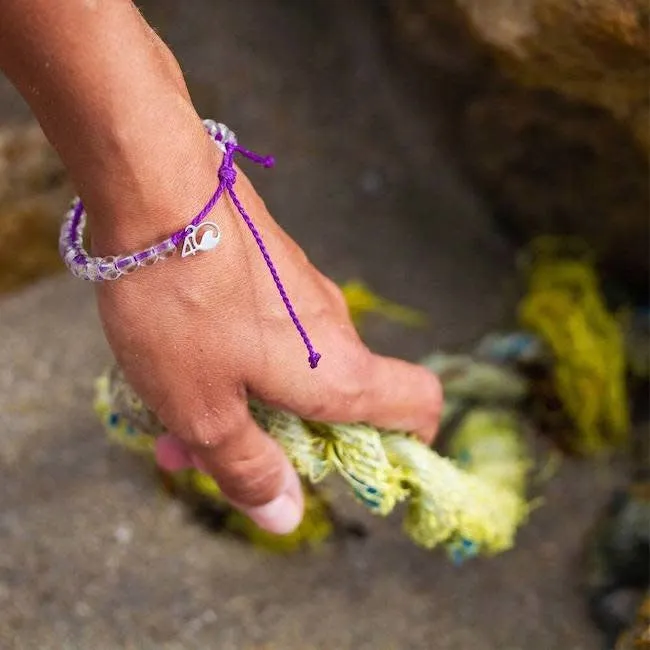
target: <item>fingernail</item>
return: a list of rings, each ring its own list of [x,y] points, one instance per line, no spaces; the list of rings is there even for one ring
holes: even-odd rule
[[[257,525],[269,532],[281,535],[285,535],[294,531],[300,523],[302,518],[302,509],[288,493],[284,492],[270,502],[261,506],[249,507],[244,509],[245,514],[251,518]]]

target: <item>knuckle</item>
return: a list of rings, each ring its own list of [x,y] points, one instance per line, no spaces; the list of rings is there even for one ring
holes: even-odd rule
[[[364,397],[365,391],[364,385],[360,380],[358,376],[352,375],[354,376],[342,377],[337,383],[337,390],[336,394],[339,400],[347,406],[355,406]]]
[[[216,412],[203,409],[203,414],[196,414],[202,409],[195,409],[194,413],[185,430],[179,434],[190,447],[197,448],[216,448],[222,445],[225,441],[238,433],[244,425],[244,418],[241,414],[231,411]]]
[[[368,385],[370,377],[369,361],[362,354],[353,364],[353,372],[342,376],[338,382],[338,394],[340,399],[349,407],[357,407],[363,402],[368,393]]]
[[[443,387],[439,377],[430,373],[429,374],[429,379],[431,388],[432,396],[432,400],[436,405],[439,409],[442,404],[444,396],[443,391]]]
[[[229,464],[218,479],[221,489],[231,498],[240,503],[253,506],[268,503],[278,494],[283,478],[283,466],[279,463],[269,463],[263,454],[254,457],[235,460]]]
[[[332,421],[336,420],[355,421],[361,419],[361,415],[366,409],[366,403],[369,396],[370,362],[370,356],[361,351],[356,351],[350,354],[344,355],[345,360],[345,369],[330,374],[321,387],[318,399],[313,403],[311,417],[315,420]]]
[[[348,309],[348,305],[344,295],[339,286],[327,277],[323,276],[323,282],[328,295],[335,306],[339,309],[347,311]]]
[[[300,268],[305,269],[311,266],[310,260],[307,254],[301,247],[294,243],[293,254],[295,258],[296,263]]]
[[[425,370],[423,377],[423,382],[427,388],[428,398],[424,401],[423,408],[423,416],[428,423],[437,422],[440,416],[444,397],[442,385],[438,377]]]
[[[310,403],[302,409],[304,417],[315,422],[326,422],[336,420],[336,406],[327,391],[318,391],[315,396],[310,399]]]
[[[302,269],[311,266],[311,264],[308,256],[304,250],[293,238],[289,237],[286,233],[282,232],[280,239],[281,239],[285,247],[286,252],[296,266]]]

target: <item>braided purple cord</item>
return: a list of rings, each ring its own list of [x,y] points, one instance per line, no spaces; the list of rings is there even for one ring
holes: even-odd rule
[[[267,166],[273,165],[273,158],[263,158],[236,145],[226,144],[226,154],[223,159],[219,172],[221,183],[225,186],[232,201],[251,232],[267,265],[282,300],[289,314],[309,353],[308,358],[309,364],[312,369],[316,369],[321,356],[314,348],[302,324],[295,311],[268,251],[259,232],[234,191],[234,183],[236,179],[236,171],[233,166],[233,152],[238,151],[246,157],[257,162],[261,162]],[[270,165],[263,162],[271,160]]]
[[[191,226],[198,226],[212,209],[218,201],[224,190],[224,186],[220,182],[217,188],[213,195],[203,208],[192,220],[189,225],[173,234],[170,239],[177,247],[186,235]]]
[[[273,166],[275,162],[273,156],[261,156],[237,144],[238,145],[230,145],[233,150],[240,153],[250,160],[265,167],[265,168],[269,168]]]

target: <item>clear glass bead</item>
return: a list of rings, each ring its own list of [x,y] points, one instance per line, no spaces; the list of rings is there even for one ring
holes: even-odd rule
[[[222,136],[222,142],[225,144],[229,143],[237,145],[237,138],[235,132],[233,131],[223,123],[218,123],[217,125],[220,132]]]
[[[71,243],[67,236],[61,236],[59,240],[59,252],[61,257],[64,259],[66,255],[71,246]]]
[[[69,266],[71,272],[75,277],[80,278],[85,278],[85,264],[79,262],[73,261]]]
[[[69,242],[71,241],[69,229],[66,227],[62,227],[60,231],[59,237],[59,241],[60,243],[64,241]]]
[[[218,133],[219,129],[217,124],[215,120],[209,119],[203,120],[203,124],[208,133],[213,137]]]
[[[101,259],[97,266],[100,277],[105,280],[115,280],[121,275],[120,271],[116,268],[115,263],[115,257],[107,257],[102,259]]]
[[[85,266],[85,271],[84,275],[86,279],[94,282],[102,279],[102,278],[99,272],[99,265],[101,262],[101,258],[89,258]]]
[[[167,239],[156,246],[154,248],[156,254],[159,259],[166,259],[172,256],[175,252],[177,247],[172,241],[171,239]]]
[[[138,266],[138,264],[133,255],[127,255],[125,256],[121,256],[116,260],[115,264],[122,275],[128,274],[134,271]]]
[[[139,266],[144,267],[153,265],[158,259],[155,251],[153,248],[149,248],[138,253],[134,256]]]
[[[66,264],[70,267],[75,263],[75,258],[79,255],[78,251],[73,248],[68,248],[65,253],[64,260]]]

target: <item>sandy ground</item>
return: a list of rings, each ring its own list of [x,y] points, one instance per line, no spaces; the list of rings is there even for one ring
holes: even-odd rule
[[[517,549],[500,557],[454,567],[440,554],[421,551],[400,534],[398,519],[371,520],[347,501],[344,510],[369,522],[371,536],[328,544],[318,552],[286,558],[264,555],[229,537],[216,538],[185,520],[183,510],[163,496],[152,478],[135,459],[107,445],[90,408],[91,381],[109,359],[88,286],[62,275],[0,301],[0,646],[9,650],[217,649],[221,650],[594,650],[599,640],[585,618],[577,587],[577,563],[584,533],[616,478],[610,469],[566,463],[545,491],[546,502],[521,534]],[[349,23],[337,18],[338,3],[304,3],[275,0],[194,0],[190,3],[145,3],[145,11],[179,54],[201,111],[230,124],[248,147],[275,153],[279,165],[272,172],[249,171],[274,214],[323,270],[338,280],[361,276],[382,294],[427,311],[432,323],[425,332],[407,332],[379,323],[367,333],[374,348],[413,359],[435,347],[467,343],[512,312],[513,301],[512,250],[494,233],[488,212],[439,153],[431,123],[404,96],[376,50],[362,13]],[[27,114],[7,85],[0,83],[0,115],[5,119]]]

